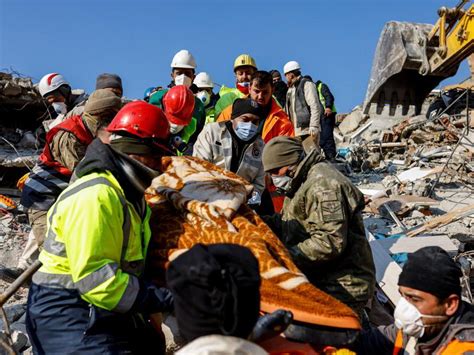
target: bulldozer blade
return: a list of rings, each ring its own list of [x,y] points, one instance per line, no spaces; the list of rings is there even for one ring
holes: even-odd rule
[[[391,21],[385,24],[377,45],[364,104],[364,113],[374,116],[408,116],[417,115],[421,113],[424,100],[428,95],[442,80],[455,74],[458,66],[449,72],[439,73],[435,75],[430,74],[428,59],[436,49],[427,46],[427,37],[434,25]]]

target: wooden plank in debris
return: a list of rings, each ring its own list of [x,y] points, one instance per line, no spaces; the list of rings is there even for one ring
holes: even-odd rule
[[[394,238],[380,239],[376,241],[390,254],[403,253],[409,253],[414,252],[424,247],[429,246],[438,246],[446,251],[451,254],[457,253],[458,249],[447,235],[438,235],[434,236],[420,236],[412,238]]]
[[[421,225],[417,226],[406,232],[406,237],[413,237],[419,234],[435,229],[435,228],[449,224],[461,218],[474,214],[474,203],[473,205],[469,205],[456,210],[452,211],[440,216],[433,218]]]
[[[400,295],[398,291],[398,282],[399,276],[402,270],[400,266],[392,259],[390,255],[375,238],[370,231],[366,230],[366,235],[371,248],[376,270],[376,281],[379,286],[394,305],[396,305],[400,299]]]

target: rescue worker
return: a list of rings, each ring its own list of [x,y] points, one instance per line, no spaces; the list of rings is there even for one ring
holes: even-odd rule
[[[237,99],[233,104],[231,120],[224,122],[217,122],[206,125],[198,137],[194,149],[193,156],[198,157],[239,175],[254,185],[254,199],[249,201],[256,205],[260,204],[263,191],[265,187],[264,174],[261,160],[264,143],[257,132],[260,120],[263,118],[262,109],[254,100],[248,99]]]
[[[152,104],[160,106],[163,98],[167,91],[175,86],[183,85],[190,89],[193,94],[197,93],[198,89],[193,83],[195,76],[196,62],[192,54],[187,50],[181,50],[176,53],[171,62],[171,76],[172,80],[167,89],[157,90],[151,94],[148,102]],[[206,116],[204,106],[201,100],[195,97],[194,110],[192,116],[194,118],[195,126],[191,133],[191,127],[187,128],[190,134],[188,140],[182,137],[184,142],[188,145],[188,149],[187,154],[192,151],[192,147],[194,143],[205,124]]]
[[[167,283],[174,296],[175,310],[180,335],[189,343],[176,353],[181,355],[194,354],[267,354],[263,349],[247,340],[253,329],[259,317],[260,302],[260,278],[257,260],[250,250],[242,246],[233,244],[223,244],[207,245],[197,244],[171,262],[167,272]]]
[[[62,191],[68,186],[72,172],[83,157],[88,146],[94,137],[101,134],[102,128],[107,126],[121,107],[121,99],[109,90],[99,89],[92,94],[86,104],[84,114],[80,116],[73,116],[52,128],[46,136],[46,143],[37,163],[28,177],[24,185],[21,198],[21,204],[27,209],[29,222],[32,227],[32,233],[28,236],[28,241],[16,268],[0,268],[0,278],[8,282],[13,282],[29,265],[38,255],[40,246],[42,246],[46,231],[46,215],[48,210]]]
[[[335,158],[337,153],[336,150],[336,146],[333,134],[336,120],[336,115],[337,111],[334,102],[334,97],[329,88],[326,84],[319,80],[315,82],[320,101],[324,110],[320,120],[321,131],[320,138],[320,145],[323,151],[326,158],[332,162]]]
[[[46,132],[50,130],[51,128],[65,120],[65,115],[77,105],[82,103],[87,99],[87,95],[83,93],[79,95],[72,94],[71,86],[70,85],[61,74],[55,73],[49,73],[42,77],[38,85],[38,89],[41,95],[49,105],[51,105],[56,116],[44,121],[43,125]]]
[[[265,172],[270,174],[275,185],[285,192],[286,196],[281,214],[276,214],[264,219],[288,249],[294,262],[314,285],[351,307],[360,316],[373,293],[375,284],[375,270],[370,247],[366,239],[361,212],[364,207],[364,199],[362,193],[343,175],[334,167],[326,162],[316,147],[305,153],[302,142],[298,138],[286,137],[277,137],[265,145],[262,158]]]
[[[271,70],[270,73],[272,75],[274,87],[275,87],[274,94],[274,95],[281,107],[285,107],[286,103],[286,97],[288,89],[287,83],[283,82],[280,72],[277,70]]]
[[[265,119],[260,122],[260,126],[258,132],[262,137],[266,144],[275,137],[282,136],[294,136],[294,131],[293,126],[284,110],[280,107],[273,95],[274,91],[274,85],[272,76],[267,71],[256,71],[250,79],[250,85],[249,96],[259,104],[263,109]],[[261,210],[261,214],[273,214],[275,211],[280,212],[283,205],[284,196],[276,190],[271,181],[267,181],[267,192],[263,196],[263,202]],[[219,121],[230,119],[230,107],[223,111],[219,117]]]
[[[123,90],[122,81],[119,75],[107,73],[104,73],[97,76],[95,90],[104,89],[109,90],[115,94],[121,99],[123,95]],[[66,119],[75,115],[82,115],[84,111],[85,105],[87,102],[88,97],[86,96],[83,101],[79,103],[71,110],[65,115],[65,119]]]
[[[377,327],[362,333],[358,350],[362,354],[392,354],[396,355],[405,354],[466,354],[474,351],[474,306],[462,300],[460,279],[462,275],[461,270],[444,250],[436,246],[428,246],[410,254],[406,263],[403,268],[398,281],[401,297],[394,311],[395,324]]]
[[[172,307],[172,296],[168,290],[148,284],[142,277],[146,255],[151,233],[149,225],[150,211],[144,199],[144,192],[161,168],[161,156],[168,153],[166,146],[169,133],[168,121],[160,109],[141,100],[124,105],[107,128],[112,134],[110,146],[96,139],[89,145],[85,156],[74,172],[76,179],[59,197],[48,213],[48,232],[44,247],[39,258],[43,265],[33,276],[29,294],[26,320],[27,330],[35,353],[57,354],[76,353],[104,353],[108,354],[137,353],[147,353],[152,349],[158,354],[165,346],[147,322],[148,316],[157,312],[170,311]]]
[[[215,122],[215,105],[219,98],[219,94],[216,94],[213,92],[214,84],[210,75],[206,72],[202,72],[197,74],[193,82],[196,87],[198,88],[198,92],[196,93],[196,97],[201,100],[205,108],[206,118],[205,124]]]
[[[150,103],[162,109],[169,122],[171,135],[170,140],[179,155],[186,154],[191,154],[193,145],[191,139],[197,128],[197,121],[193,116],[196,99],[191,91],[184,85],[178,85],[166,90],[158,91],[156,95],[152,94],[150,98]]]
[[[222,86],[219,92],[220,98],[215,105],[216,111],[216,117],[218,118],[223,110],[231,106],[236,99],[245,97],[249,94],[250,80],[252,75],[258,70],[256,62],[254,58],[247,54],[241,54],[235,59],[233,68],[236,80],[236,88],[231,88]]]
[[[320,119],[322,115],[322,108],[316,86],[311,80],[301,75],[301,67],[297,61],[290,61],[284,65],[284,74],[287,80],[288,88],[285,110],[290,118],[295,130],[295,135],[303,141],[310,135],[317,146],[319,146],[320,134]]]
[[[277,102],[273,96],[274,90],[274,86],[272,77],[267,71],[256,71],[250,79],[249,95],[243,97],[249,97],[256,102],[263,109],[264,118],[260,123],[259,131],[265,143],[269,142],[272,138],[280,136],[294,136],[294,129],[287,115]],[[221,113],[217,121],[225,121],[231,118],[232,107],[230,106]]]

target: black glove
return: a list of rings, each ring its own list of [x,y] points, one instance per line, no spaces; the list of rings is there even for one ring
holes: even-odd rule
[[[159,288],[154,285],[147,283],[141,283],[139,292],[133,306],[132,307],[132,311],[147,314],[151,314],[161,312],[171,312],[173,309],[173,296],[170,290],[166,288]]]
[[[259,318],[259,319],[255,325],[251,334],[249,340],[253,342],[260,342],[267,339],[275,337],[284,332],[291,323],[293,319],[293,314],[289,311],[283,310],[281,309],[269,314],[267,314]]]

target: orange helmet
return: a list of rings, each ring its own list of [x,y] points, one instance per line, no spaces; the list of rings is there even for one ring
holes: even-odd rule
[[[163,106],[166,117],[171,123],[178,125],[184,126],[188,125],[191,121],[195,103],[195,98],[191,90],[184,85],[178,85],[173,87],[164,95],[163,100]]]

